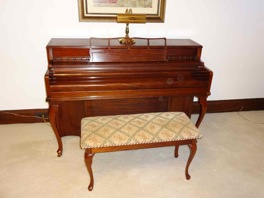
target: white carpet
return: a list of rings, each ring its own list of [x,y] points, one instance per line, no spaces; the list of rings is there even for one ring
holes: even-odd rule
[[[238,198],[260,198],[264,196],[264,124],[258,124],[246,120],[236,113],[219,113],[217,114],[207,114],[200,128],[204,138],[198,141],[198,150],[189,170],[192,180],[186,181],[184,173],[185,165],[190,151],[187,146],[180,147],[179,158],[173,158],[174,147],[96,154],[94,157],[93,168],[95,179],[94,190],[90,193],[87,189],[89,178],[83,159],[84,151],[79,148],[79,137],[68,136],[63,138],[64,151],[61,158],[56,157],[57,143],[51,128],[46,123],[28,124],[0,125],[0,198],[12,198],[16,197],[23,198],[54,198],[90,197],[103,198],[136,198],[141,197],[148,198],[173,197],[187,198],[191,197],[212,198]],[[240,112],[243,116],[255,122],[264,123],[264,111],[257,111],[253,112]],[[197,118],[196,114],[193,119]]]

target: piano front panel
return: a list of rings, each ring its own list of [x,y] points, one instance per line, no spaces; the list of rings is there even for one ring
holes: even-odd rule
[[[160,97],[156,98],[138,98],[122,99],[94,100],[88,100],[84,103],[86,103],[86,115],[89,116],[112,115],[126,114],[135,113],[158,112],[167,111],[168,105],[168,98],[163,97]]]
[[[59,121],[57,124],[61,137],[69,135],[80,136],[80,123],[82,118],[89,116],[115,115],[139,113],[156,112],[176,111],[180,111],[185,112],[189,117],[191,114],[191,107],[189,104],[193,101],[193,97],[184,96],[182,97],[174,97],[170,98],[161,96],[161,97],[151,98],[117,99],[88,100],[84,101],[65,101],[60,103],[58,114]]]
[[[81,125],[80,127],[81,119],[86,116],[85,101],[64,101],[60,103],[58,111],[57,127],[60,133],[60,135],[61,137],[69,135],[73,135],[78,136],[80,135]]]

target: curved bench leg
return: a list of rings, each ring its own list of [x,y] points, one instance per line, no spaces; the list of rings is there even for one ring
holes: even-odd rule
[[[92,161],[94,154],[92,153],[92,149],[87,149],[86,148],[84,157],[85,161],[86,167],[88,171],[90,178],[90,183],[88,187],[88,190],[91,191],[93,190],[94,182],[94,180],[92,168]]]
[[[180,145],[176,145],[175,147],[174,156],[176,158],[178,158],[179,154],[178,156],[179,146]]]
[[[196,142],[198,141],[194,140],[193,140],[192,144],[188,144],[188,146],[190,150],[190,155],[186,165],[185,174],[187,180],[189,180],[191,177],[189,174],[188,170],[191,162],[192,162],[193,157],[194,158],[197,148]]]

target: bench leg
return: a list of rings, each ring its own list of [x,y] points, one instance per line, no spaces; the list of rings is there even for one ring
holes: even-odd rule
[[[188,172],[188,171],[190,164],[191,163],[193,158],[194,158],[197,148],[196,142],[198,141],[194,140],[193,140],[192,144],[188,144],[189,150],[190,148],[190,155],[186,165],[185,174],[187,180],[189,180],[191,178]]]
[[[88,171],[90,178],[90,183],[88,187],[88,190],[91,191],[93,190],[94,182],[94,180],[92,168],[92,161],[94,154],[92,153],[92,149],[87,149],[86,148],[84,157],[85,161],[86,167]]]
[[[178,158],[179,154],[178,156],[179,145],[176,145],[175,148],[174,154],[175,158]]]

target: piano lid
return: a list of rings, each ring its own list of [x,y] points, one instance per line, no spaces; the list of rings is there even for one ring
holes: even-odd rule
[[[47,46],[48,60],[50,64],[55,63],[84,63],[95,62],[93,63],[102,62],[146,62],[189,61],[199,61],[201,56],[202,46],[199,44],[189,39],[177,39],[155,38],[133,38],[137,41],[135,45],[121,45],[119,42],[119,38],[91,38],[89,39],[52,39]]]

